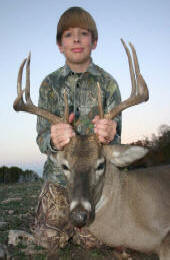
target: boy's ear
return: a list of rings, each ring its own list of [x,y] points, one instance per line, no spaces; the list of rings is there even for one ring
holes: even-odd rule
[[[94,50],[97,46],[97,40],[96,40],[92,42],[92,49]]]
[[[59,49],[60,53],[63,53],[64,51],[61,43],[57,42],[57,45]]]

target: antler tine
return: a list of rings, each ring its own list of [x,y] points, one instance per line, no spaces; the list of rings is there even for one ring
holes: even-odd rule
[[[101,92],[101,88],[99,82],[97,82],[98,92],[98,107],[99,115],[100,119],[104,118],[104,114],[102,104]]]
[[[68,100],[66,92],[66,90],[64,90],[64,96],[65,108],[64,117],[64,121],[65,123],[69,123],[69,111]]]
[[[144,101],[147,101],[149,98],[149,94],[147,86],[145,80],[144,81],[142,74],[141,76],[139,65],[137,56],[136,51],[133,45],[131,44],[133,43],[129,43],[129,44],[131,48],[134,62],[135,72],[137,78],[138,92],[140,95],[144,95],[143,96]]]
[[[30,104],[31,105],[33,105],[33,103],[30,96],[30,65],[31,53],[30,51],[27,59],[26,70],[26,81],[25,96],[26,102]]]
[[[129,98],[123,101],[117,106],[114,108],[107,114],[104,117],[108,119],[112,119],[118,115],[121,112],[127,108],[130,107],[134,106],[148,100],[149,98],[149,94],[147,86],[145,81],[140,73],[140,71],[137,57],[135,49],[131,43],[129,44],[131,48],[132,52],[134,65],[135,69],[135,74],[134,72],[132,60],[129,49],[128,48],[122,38],[121,41],[125,49],[128,59],[129,64],[129,68],[131,79],[132,89],[131,94]]]
[[[19,69],[18,77],[17,82],[17,91],[18,95],[13,104],[13,106],[14,110],[19,111],[23,111],[36,115],[40,116],[48,120],[50,123],[55,124],[61,122],[62,120],[61,118],[56,116],[57,115],[52,114],[48,111],[35,106],[32,102],[30,96],[30,53],[28,57],[28,58],[23,61]],[[22,90],[22,79],[23,69],[26,62],[27,60],[26,71],[26,89],[24,90]],[[23,98],[23,93],[26,92],[25,95],[26,103]]]
[[[129,44],[131,48],[134,62],[135,70],[135,74],[138,76],[140,74],[140,70],[137,56],[136,51],[132,43],[130,41]]]
[[[130,53],[130,52],[123,39],[121,39],[121,41],[125,49],[128,59],[130,74],[132,86],[131,92],[131,96],[133,96],[136,92],[136,87],[137,89],[136,83],[134,71],[133,66],[132,59]]]
[[[23,94],[25,90],[22,90],[22,78],[23,68],[25,64],[27,59],[24,59],[20,66],[17,80],[17,97],[14,102],[13,104],[13,108],[17,111],[19,111],[21,106],[22,106],[24,102],[23,101]]]

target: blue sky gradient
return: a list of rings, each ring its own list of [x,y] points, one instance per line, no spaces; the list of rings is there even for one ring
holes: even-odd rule
[[[0,73],[1,99],[0,103],[1,119],[0,130],[1,128],[0,143],[0,166],[6,165],[9,166],[16,165],[23,168],[31,168],[40,172],[42,169],[45,156],[41,154],[36,143],[36,117],[22,112],[17,113],[13,110],[12,105],[16,95],[16,84],[18,69],[22,61],[28,54],[30,50],[32,54],[31,69],[31,93],[32,99],[36,105],[38,101],[39,86],[45,76],[64,64],[64,58],[59,52],[55,42],[57,22],[61,14],[68,8],[72,6],[81,6],[91,13],[96,22],[99,34],[98,48],[92,54],[94,62],[113,75],[118,82],[123,99],[127,98],[130,92],[131,87],[127,59],[125,52],[119,38],[123,38],[126,42],[131,41],[134,45],[137,51],[142,74],[148,85],[150,96],[149,102],[129,109],[123,113],[123,123],[122,142],[126,143],[147,137],[151,137],[152,133],[157,133],[158,127],[163,124],[170,125],[170,21],[169,17],[170,11],[170,1],[166,0],[160,0],[126,1],[122,0],[118,1],[108,0],[104,1],[74,0],[67,1],[25,0],[1,1],[0,16],[1,47],[0,56]]]

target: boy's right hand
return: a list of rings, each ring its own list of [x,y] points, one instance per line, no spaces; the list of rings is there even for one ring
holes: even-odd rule
[[[63,150],[64,146],[69,143],[71,137],[75,136],[75,133],[71,125],[69,125],[73,122],[74,118],[74,114],[72,112],[69,117],[69,123],[61,123],[54,125],[51,126],[51,139],[53,144],[57,150]]]

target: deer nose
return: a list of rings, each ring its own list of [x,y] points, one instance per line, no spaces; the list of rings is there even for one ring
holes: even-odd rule
[[[86,224],[88,217],[88,213],[84,211],[73,211],[72,213],[71,211],[71,217],[70,215],[71,219],[71,220],[73,224],[73,225],[79,228],[80,228],[86,225]]]

